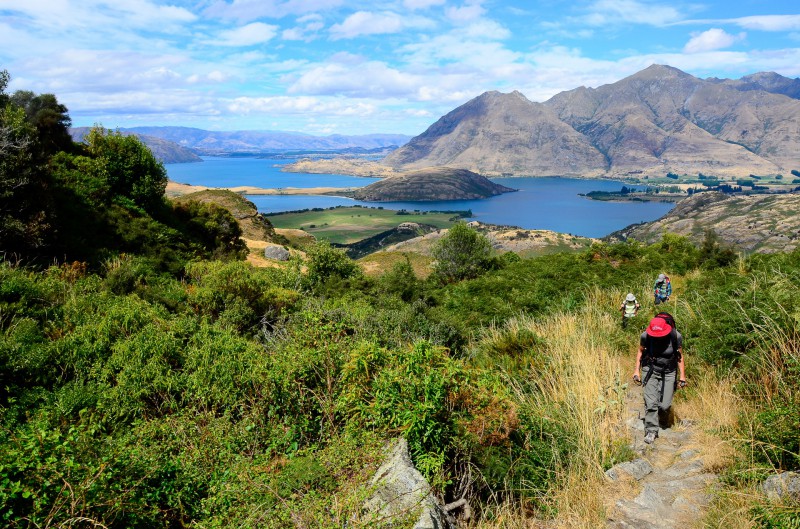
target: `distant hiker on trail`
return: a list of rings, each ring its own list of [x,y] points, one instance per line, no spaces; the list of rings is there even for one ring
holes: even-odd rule
[[[665,274],[661,273],[657,278],[654,287],[654,298],[655,306],[668,301],[672,293],[672,288],[670,280]]]
[[[645,412],[644,422],[645,430],[644,442],[651,445],[658,436],[659,424],[659,414],[667,415],[670,409],[675,389],[686,387],[686,382],[681,334],[675,329],[674,319],[667,313],[662,313],[651,320],[645,332],[641,334],[633,377],[634,381],[643,385]],[[680,372],[676,384],[676,370]]]
[[[627,323],[628,319],[635,317],[637,315],[640,308],[640,304],[633,293],[629,293],[621,305],[619,310],[622,314],[622,327],[625,328]]]

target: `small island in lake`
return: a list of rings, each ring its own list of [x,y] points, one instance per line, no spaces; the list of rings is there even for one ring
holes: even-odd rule
[[[444,167],[435,167],[411,171],[389,177],[364,187],[346,193],[346,195],[358,200],[379,202],[394,201],[433,201],[482,199],[516,190],[492,182],[484,176],[467,170]]]

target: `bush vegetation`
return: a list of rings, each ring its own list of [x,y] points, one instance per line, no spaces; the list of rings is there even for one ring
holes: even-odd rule
[[[679,292],[671,306],[687,343],[690,380],[711,374],[736,381],[732,390],[745,403],[726,433],[738,455],[724,472],[730,490],[750,490],[768,473],[800,469],[800,404],[799,307],[800,252],[739,257],[709,233],[701,247],[668,233],[656,245],[596,243],[586,252],[525,259],[493,257],[488,242],[464,224],[457,224],[439,248],[437,273],[422,281],[404,261],[379,278],[369,278],[342,252],[324,243],[310,248],[305,261],[292,260],[287,267],[256,269],[243,262],[237,223],[224,210],[195,203],[175,205],[158,196],[161,173],[137,144],[112,132],[93,131],[97,149],[70,145],[66,150],[33,152],[33,145],[63,146],[37,138],[37,121],[26,114],[33,98],[20,96],[15,103],[1,92],[7,149],[1,153],[3,200],[20,200],[18,210],[2,210],[14,223],[1,235],[7,259],[0,260],[0,521],[7,527],[338,527],[356,525],[385,441],[401,434],[408,439],[414,462],[444,499],[468,498],[479,524],[499,527],[510,508],[521,518],[581,517],[589,525],[603,524],[602,470],[630,456],[618,435],[628,374],[618,364],[636,342],[637,328],[620,329],[616,308],[627,291],[647,300],[655,273],[668,272]],[[21,173],[55,188],[58,207],[40,217],[17,185]],[[797,513],[756,498],[746,509],[765,528],[797,519]],[[42,104],[58,111],[53,98]]]

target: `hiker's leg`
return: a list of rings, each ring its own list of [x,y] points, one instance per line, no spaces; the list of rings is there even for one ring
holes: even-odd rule
[[[650,377],[643,389],[645,405],[645,411],[644,424],[646,432],[653,431],[658,431],[659,427],[658,415],[661,380],[659,373],[655,372]],[[650,367],[645,367],[642,371],[642,380],[646,380]]]
[[[676,371],[664,373],[663,397],[658,407],[659,422],[662,428],[672,427],[672,420],[671,407],[674,394],[676,374]]]

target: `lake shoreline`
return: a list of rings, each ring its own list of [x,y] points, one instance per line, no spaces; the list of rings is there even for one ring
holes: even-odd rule
[[[176,197],[207,190],[228,190],[239,194],[246,195],[278,196],[285,195],[332,195],[337,196],[338,193],[343,193],[352,192],[355,188],[322,187],[302,188],[295,187],[275,188],[263,188],[252,186],[214,187],[210,186],[194,185],[170,181],[168,181],[165,193],[167,197]]]

